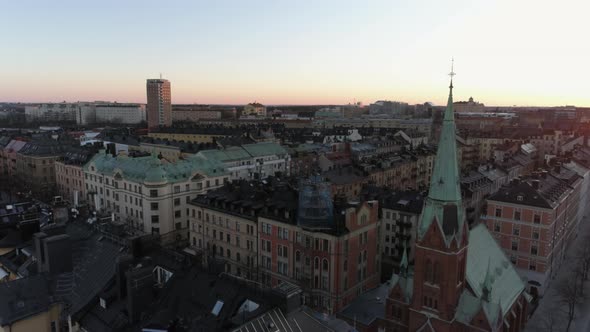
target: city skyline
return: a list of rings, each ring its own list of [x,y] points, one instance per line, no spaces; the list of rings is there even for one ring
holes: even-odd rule
[[[146,102],[145,80],[159,77],[160,71],[172,84],[172,103],[241,104],[256,101],[271,105],[345,104],[358,101],[368,104],[378,100],[395,100],[413,103],[431,102],[444,106],[441,87],[446,85],[449,59],[454,56],[461,88],[455,100],[466,100],[470,97],[491,106],[590,106],[590,98],[584,78],[590,76],[590,67],[584,61],[590,57],[590,46],[583,42],[583,19],[589,5],[577,0],[558,6],[554,3],[525,1],[514,4],[506,1],[482,4],[458,1],[442,4],[427,2],[409,5],[380,1],[360,5],[350,2],[301,3],[225,2],[221,4],[178,2],[162,7],[158,2],[102,2],[98,4],[83,4],[67,1],[54,4],[33,1],[26,3],[8,3],[3,6],[8,15],[0,24],[4,31],[20,31],[3,35],[4,57],[3,80],[0,84],[0,100],[19,102],[47,102],[105,100],[123,102]]]

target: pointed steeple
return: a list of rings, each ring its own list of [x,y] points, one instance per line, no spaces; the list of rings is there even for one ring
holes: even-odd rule
[[[401,262],[400,263],[400,275],[403,277],[407,277],[408,266],[408,262],[407,251],[405,246],[404,244],[404,249]]]
[[[490,295],[492,288],[493,278],[492,273],[490,269],[491,263],[489,258],[488,263],[488,265],[486,273],[482,287],[482,299],[487,302],[491,301],[490,300]]]
[[[455,234],[460,235],[462,230],[464,216],[461,198],[459,170],[456,142],[456,128],[454,119],[453,100],[452,89],[453,91],[453,77],[455,74],[452,66],[450,76],[451,76],[447,106],[444,114],[440,139],[432,173],[429,191],[421,218],[418,235],[420,239],[430,226],[433,220],[437,220],[441,229],[447,237],[452,238]]]

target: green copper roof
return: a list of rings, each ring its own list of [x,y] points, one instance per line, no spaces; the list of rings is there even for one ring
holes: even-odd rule
[[[435,219],[439,224],[440,228],[443,232],[448,245],[453,237],[462,235],[464,220],[464,213],[461,199],[459,169],[458,165],[455,132],[455,127],[452,92],[453,86],[451,81],[447,107],[444,115],[440,138],[439,142],[430,185],[429,193],[424,206],[418,230],[418,238],[421,239]]]
[[[486,314],[493,318],[496,304],[505,315],[509,310],[514,302],[525,289],[525,285],[515,269],[495,240],[483,224],[479,224],[469,232],[469,241],[466,268],[466,280],[476,297],[482,299],[484,286],[489,289],[488,301],[483,301]]]
[[[120,156],[114,157],[109,154],[102,152],[95,155],[83,168],[87,171],[91,166],[95,166],[96,172],[111,176],[118,172],[125,180],[136,182],[159,183],[166,182],[171,183],[185,181],[196,174],[203,174],[210,177],[221,176],[227,174],[225,167],[219,162],[212,160],[208,160],[200,156],[193,155],[184,160],[180,160],[174,163],[163,162],[155,156],[137,157]]]

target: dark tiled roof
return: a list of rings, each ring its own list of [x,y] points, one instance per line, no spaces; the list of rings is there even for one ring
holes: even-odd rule
[[[8,282],[0,283],[0,326],[6,326],[30,316],[48,310],[50,303],[49,288],[48,283],[44,275],[39,275],[27,278],[23,278]]]
[[[87,226],[89,225],[72,223],[67,225],[66,232],[70,237],[72,241],[73,271],[70,273],[63,273],[52,278],[52,287],[55,297],[63,300],[67,305],[64,309],[63,314],[68,314],[75,315],[100,293],[101,291],[115,275],[115,261],[117,257],[121,255],[120,246],[103,238],[100,234],[95,232]]]

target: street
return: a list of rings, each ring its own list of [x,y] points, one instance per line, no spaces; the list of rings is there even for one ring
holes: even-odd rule
[[[562,282],[572,275],[572,271],[575,261],[574,257],[577,249],[590,233],[590,227],[589,210],[587,206],[583,219],[580,222],[579,231],[567,250],[566,257],[556,277],[551,282],[539,304],[526,327],[525,331],[529,332],[544,331],[550,331],[554,332],[565,331],[567,324],[567,320],[565,311],[566,304],[563,303],[556,288]],[[576,306],[575,313],[575,317],[570,328],[571,332],[585,332],[590,331],[590,280],[584,284],[584,292],[585,296],[581,303]]]

